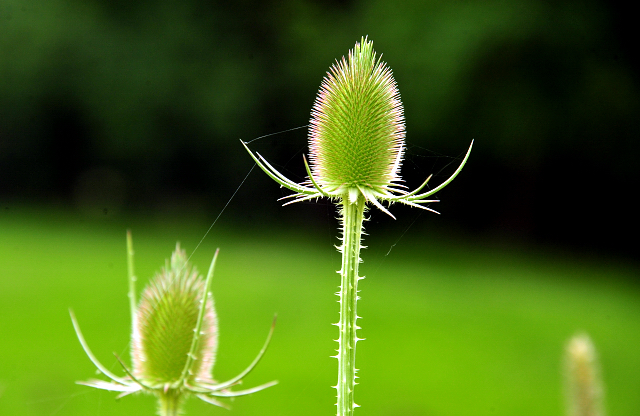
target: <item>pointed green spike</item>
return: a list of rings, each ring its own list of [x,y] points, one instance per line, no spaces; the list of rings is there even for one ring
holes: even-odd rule
[[[217,259],[219,252],[219,247],[215,252],[205,281],[204,292],[202,295],[201,305],[196,326],[194,332],[190,350],[187,356],[187,360],[184,367],[181,378],[186,381],[189,371],[196,356],[196,352],[200,338],[206,309],[207,301],[209,294],[212,279],[214,272]]]
[[[223,389],[233,385],[237,383],[243,379],[247,375],[252,371],[262,358],[267,349],[272,337],[275,327],[277,316],[274,316],[270,330],[264,344],[260,351],[256,357],[248,367],[235,377],[225,382],[220,383],[215,386],[217,390]]]
[[[440,185],[433,189],[427,192],[417,195],[410,197],[409,200],[423,199],[436,193],[445,187],[455,179],[465,165],[470,155],[473,145],[474,141],[472,140],[467,152],[463,160],[459,166],[453,174],[444,182]]]
[[[122,384],[127,385],[127,382],[121,378],[116,376],[112,373],[103,365],[99,361],[92,352],[85,340],[83,336],[78,323],[72,310],[70,309],[69,311],[74,329],[84,351],[93,364],[97,367],[99,371],[109,378],[118,383]]]
[[[131,230],[127,230],[127,235],[126,239],[127,243],[127,263],[129,290],[128,295],[130,306],[130,310],[132,322],[132,327],[135,321],[134,319],[136,312],[137,303],[136,296],[136,278],[134,270],[134,252],[133,247]]]

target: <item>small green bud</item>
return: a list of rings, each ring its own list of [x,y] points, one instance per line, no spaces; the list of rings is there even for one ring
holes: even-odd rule
[[[177,245],[169,265],[163,268],[148,285],[142,294],[135,318],[133,338],[133,374],[144,384],[150,387],[173,386],[183,382],[182,377],[192,344],[205,289],[205,281],[195,268],[188,265],[186,252]],[[187,370],[188,377],[186,381],[192,383],[199,381],[212,382],[211,377],[217,346],[218,330],[217,319],[213,303],[213,297],[209,294],[198,342]]]
[[[187,397],[194,395],[205,402],[223,407],[229,407],[217,398],[248,395],[278,383],[274,381],[255,387],[234,392],[231,387],[240,383],[244,377],[252,371],[264,354],[272,336],[275,320],[264,345],[252,363],[238,375],[224,382],[216,382],[212,376],[218,342],[218,325],[212,296],[209,290],[218,254],[217,250],[205,279],[189,264],[186,252],[177,245],[169,263],[154,277],[143,292],[138,307],[135,301],[135,281],[131,235],[127,233],[127,240],[130,309],[132,313],[132,347],[133,369],[129,370],[118,357],[126,376],[121,378],[109,371],[92,353],[81,332],[75,317],[71,312],[72,322],[79,340],[86,354],[96,367],[112,381],[92,380],[78,383],[99,389],[121,392],[120,397],[141,391],[155,394],[159,401],[159,416],[178,416],[182,404]]]

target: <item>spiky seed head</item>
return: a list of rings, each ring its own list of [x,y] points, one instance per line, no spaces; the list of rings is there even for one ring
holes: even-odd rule
[[[205,281],[198,271],[187,262],[186,252],[180,248],[178,243],[169,263],[154,277],[143,292],[135,318],[133,340],[133,374],[148,387],[171,386],[180,381],[192,343],[201,305],[205,292]],[[200,338],[187,377],[187,381],[210,381],[217,347],[218,327],[212,296],[208,296]]]
[[[331,189],[342,189],[346,192],[359,186],[380,190],[399,180],[399,170],[403,155],[405,132],[403,108],[398,89],[391,70],[374,52],[372,42],[365,37],[349,52],[348,59],[343,58],[332,67],[323,80],[312,110],[309,132],[310,159],[313,176],[318,183]]]

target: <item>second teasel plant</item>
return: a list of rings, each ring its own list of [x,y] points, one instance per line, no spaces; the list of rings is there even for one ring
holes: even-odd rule
[[[434,212],[426,204],[439,201],[429,198],[445,187],[460,173],[470,154],[472,143],[458,168],[446,181],[431,190],[427,188],[430,177],[413,191],[408,191],[402,184],[400,173],[405,147],[405,124],[403,107],[398,89],[391,70],[374,51],[372,42],[363,37],[345,58],[333,65],[324,78],[312,109],[309,127],[309,163],[303,158],[308,177],[305,182],[298,184],[285,177],[259,154],[255,154],[243,143],[254,160],[269,177],[294,193],[282,199],[290,199],[285,204],[327,197],[338,204],[341,227],[341,244],[338,248],[342,255],[341,284],[338,292],[340,308],[338,351],[337,408],[337,416],[352,415],[355,407],[354,390],[356,383],[356,367],[357,319],[358,281],[365,278],[358,273],[363,225],[366,211],[371,204],[393,218],[390,210],[382,204],[400,203]]]
[[[86,354],[99,371],[112,381],[96,380],[77,382],[87,386],[121,393],[118,398],[137,392],[153,393],[158,399],[158,415],[163,416],[174,416],[180,414],[182,405],[188,396],[194,396],[208,403],[227,408],[227,404],[219,399],[247,395],[264,389],[278,383],[274,381],[255,387],[242,390],[232,390],[258,363],[264,354],[272,336],[275,320],[260,352],[251,364],[237,376],[223,382],[216,381],[212,374],[218,343],[218,321],[210,288],[218,253],[217,249],[205,279],[189,262],[185,251],[178,244],[170,259],[149,283],[141,295],[140,302],[136,300],[132,242],[131,234],[127,233],[128,272],[129,280],[129,298],[132,317],[132,336],[131,345],[132,369],[128,368],[116,354],[125,375],[117,376],[100,363],[91,351],[72,312],[71,319],[78,338]]]

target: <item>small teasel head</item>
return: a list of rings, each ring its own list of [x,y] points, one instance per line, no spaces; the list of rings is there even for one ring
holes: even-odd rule
[[[187,262],[187,254],[178,244],[171,257],[170,263],[165,265],[143,291],[135,317],[133,339],[133,373],[137,379],[149,387],[168,386],[175,387],[184,382],[212,382],[211,375],[218,343],[218,325],[213,303],[213,297],[209,294],[205,308],[198,341],[191,353],[194,334],[205,293],[205,281],[198,271]],[[186,364],[187,380],[182,379]],[[191,359],[187,360],[192,353]]]
[[[229,407],[217,398],[247,395],[277,384],[275,381],[244,390],[231,390],[232,387],[242,382],[244,377],[252,371],[265,353],[274,329],[275,318],[263,347],[250,365],[238,375],[224,382],[218,382],[211,377],[218,343],[218,323],[210,288],[218,253],[217,249],[205,279],[189,262],[185,251],[178,244],[170,259],[143,291],[139,304],[136,303],[132,240],[129,232],[127,238],[130,307],[132,315],[132,350],[133,366],[131,370],[118,358],[126,375],[122,377],[115,375],[100,362],[91,351],[72,312],[71,319],[82,348],[99,371],[112,381],[94,379],[77,383],[100,389],[121,392],[120,397],[140,391],[155,394],[159,401],[159,415],[164,416],[175,416],[180,413],[181,405],[187,397],[194,395],[205,402],[223,407]]]
[[[405,135],[404,114],[399,92],[391,70],[374,51],[372,41],[363,38],[349,53],[347,57],[333,65],[323,80],[312,110],[309,132],[309,140],[311,171],[316,182],[330,193],[346,193],[349,189],[360,188],[381,192],[400,180],[399,171],[403,156]]]
[[[603,401],[603,388],[601,382],[599,365],[594,345],[588,335],[584,334],[578,334],[571,338],[566,348],[565,367],[566,365],[566,383],[568,411],[568,416],[604,416]]]

